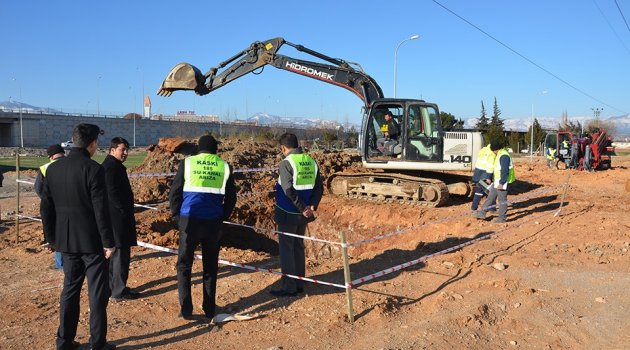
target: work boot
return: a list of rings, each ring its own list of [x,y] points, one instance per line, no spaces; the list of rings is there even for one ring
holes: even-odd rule
[[[474,212],[472,216],[475,218],[480,219],[485,219],[486,214],[483,210],[479,210],[479,211]]]
[[[507,222],[506,218],[504,217],[498,217],[491,221],[494,223],[503,223]]]

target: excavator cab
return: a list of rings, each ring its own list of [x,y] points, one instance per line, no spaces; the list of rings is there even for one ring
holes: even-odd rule
[[[363,143],[367,146],[364,151],[364,157],[367,162],[412,161],[418,162],[437,161],[442,160],[443,146],[442,139],[444,134],[441,128],[437,106],[418,100],[401,100],[386,99],[375,102],[370,111],[363,134],[366,138]],[[387,111],[391,113],[398,130],[395,140],[388,137],[387,123],[384,116]]]

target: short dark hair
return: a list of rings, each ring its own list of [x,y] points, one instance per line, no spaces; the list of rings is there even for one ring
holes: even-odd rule
[[[293,149],[298,147],[298,140],[296,135],[291,133],[285,133],[280,136],[279,141],[280,145]]]
[[[98,135],[104,133],[98,126],[93,124],[81,123],[74,127],[72,139],[76,147],[81,148],[85,148],[89,145],[94,141],[98,139]]]
[[[127,140],[121,137],[115,137],[111,139],[110,144],[109,150],[115,149],[117,148],[119,144],[124,144],[126,148],[129,148],[129,144]]]
[[[63,154],[65,153],[63,148],[59,144],[55,144],[50,146],[47,148],[47,155],[49,158],[55,155],[56,154]]]
[[[393,117],[393,115],[391,111],[389,110],[385,110],[383,114],[383,116],[387,116],[388,115]]]
[[[216,154],[217,152],[218,146],[218,142],[212,135],[206,134],[207,135],[202,135],[198,140],[198,151],[201,152],[208,152],[212,154]]]
[[[490,148],[492,151],[496,151],[501,149],[504,147],[504,143],[502,140],[498,139],[492,139],[490,144]]]

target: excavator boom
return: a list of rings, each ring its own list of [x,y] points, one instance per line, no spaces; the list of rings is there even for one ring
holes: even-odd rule
[[[269,64],[276,68],[299,74],[344,88],[355,93],[368,107],[374,99],[384,98],[382,90],[375,80],[365,73],[351,67],[350,63],[343,60],[332,58],[303,46],[290,43],[281,38],[275,38],[262,42],[258,41],[253,43],[246,49],[228,59],[217,66],[210,69],[204,74],[196,67],[187,63],[178,63],[169,73],[157,92],[159,96],[170,96],[176,90],[193,90],[199,95],[205,95],[225,85],[230,82]],[[308,61],[277,54],[277,51],[285,44],[291,46],[300,51],[329,62],[329,64]]]

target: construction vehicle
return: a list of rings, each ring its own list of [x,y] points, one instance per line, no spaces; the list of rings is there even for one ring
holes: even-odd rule
[[[381,88],[374,79],[364,72],[359,64],[337,59],[286,41],[282,37],[265,41],[252,43],[249,47],[209,70],[204,74],[197,68],[187,63],[178,63],[168,74],[158,91],[158,95],[169,96],[176,90],[193,90],[199,95],[205,95],[246,74],[268,65],[347,89],[360,98],[364,104],[359,147],[364,167],[372,170],[366,173],[339,173],[329,176],[326,185],[330,193],[358,198],[386,201],[393,201],[430,206],[439,206],[446,202],[450,194],[471,195],[472,186],[467,175],[453,175],[452,172],[471,171],[477,155],[485,143],[480,132],[446,132],[442,129],[438,106],[421,100],[392,98],[385,98]],[[390,142],[387,151],[377,145],[377,140],[385,138],[381,127],[385,122],[385,111],[391,112],[401,131],[397,142]],[[327,62],[322,63],[293,58],[276,53],[284,44]]]
[[[570,132],[564,131],[547,133],[544,143],[546,155],[548,147],[558,150],[557,155],[556,168],[561,169],[571,168],[581,170],[604,170],[612,168],[612,157],[615,153],[614,145],[612,147],[612,137],[608,135],[605,130],[596,130],[592,133],[584,137],[578,137]]]

